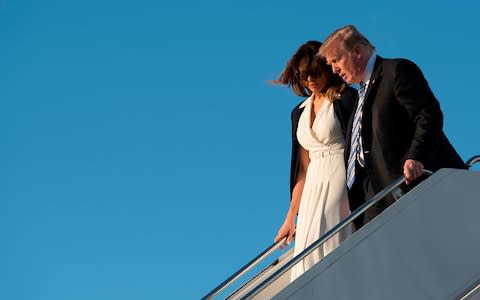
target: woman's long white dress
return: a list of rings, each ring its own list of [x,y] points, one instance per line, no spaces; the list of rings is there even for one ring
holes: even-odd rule
[[[302,147],[308,150],[310,159],[298,214],[294,250],[294,255],[298,254],[350,214],[346,184],[346,174],[343,151],[344,151],[345,141],[340,124],[334,112],[334,106],[332,102],[324,100],[316,115],[312,127],[310,127],[311,121],[312,100],[310,96],[303,104],[305,108],[300,117],[297,132],[297,137]],[[293,281],[333,250],[346,238],[351,234],[352,229],[350,224],[297,264],[292,268],[291,279]]]

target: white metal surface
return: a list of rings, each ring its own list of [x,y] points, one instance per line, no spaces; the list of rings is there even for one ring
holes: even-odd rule
[[[466,289],[480,280],[480,192],[480,172],[449,169],[442,169],[417,187],[345,241],[333,252],[278,294],[272,299],[370,299],[458,299],[465,295]],[[478,293],[474,290],[473,298]]]

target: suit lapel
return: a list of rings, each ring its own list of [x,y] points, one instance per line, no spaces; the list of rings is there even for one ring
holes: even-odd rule
[[[364,122],[364,120],[371,120],[371,108],[378,84],[381,82],[382,66],[383,57],[377,56],[370,80],[365,96],[364,102],[362,122],[363,129],[362,130],[362,135],[370,131],[372,125],[368,122]],[[349,118],[346,137],[345,157],[347,161],[350,150],[352,125],[354,117],[354,113]],[[365,135],[364,137],[364,142],[369,142],[370,138],[371,137],[367,136],[365,141]],[[354,107],[354,111],[356,110],[358,103],[358,96]]]
[[[379,56],[377,56],[375,63],[370,80],[365,96],[365,104],[363,105],[368,105],[372,102],[372,97],[369,97],[372,92],[375,91],[379,84],[381,80],[382,68],[382,64],[383,58]]]

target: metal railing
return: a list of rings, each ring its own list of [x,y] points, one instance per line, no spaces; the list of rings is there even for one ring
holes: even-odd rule
[[[480,162],[480,155],[476,155],[472,157],[466,162],[466,165],[469,170],[470,168],[470,167],[474,165],[475,163]]]
[[[286,238],[274,243],[268,247],[260,254],[245,265],[219,285],[209,293],[201,299],[204,300],[211,299],[223,291],[235,281],[250,270],[276,250],[286,243]],[[271,265],[275,265],[275,261],[271,264]]]
[[[368,200],[362,205],[354,211],[346,218],[339,223],[296,256],[291,259],[291,260],[281,267],[274,273],[255,287],[243,297],[241,299],[243,300],[250,299],[260,292],[272,282],[278,278],[296,264],[320,246],[326,241],[345,227],[369,208],[375,204],[401,185],[405,181],[405,177],[401,176],[395,180],[374,196]],[[430,175],[434,173],[428,170],[424,170],[424,174]]]
[[[400,186],[405,180],[404,175],[395,180],[366,202],[354,211],[347,217],[323,235],[316,241],[309,246],[300,253],[282,265],[268,277],[255,286],[241,298],[243,300],[250,299],[259,293],[265,288],[312,252],[362,214],[368,209]],[[223,291],[239,278],[250,270],[280,247],[285,244],[286,238],[274,243],[252,260],[232,275],[201,299],[204,300],[211,299]],[[480,160],[480,155],[471,158],[466,164],[468,167]],[[424,174],[429,175],[434,173],[428,170],[424,170]],[[270,268],[276,264],[277,260],[266,267]],[[250,282],[249,280],[244,286]]]
[[[316,241],[299,254],[280,266],[278,270],[254,287],[240,299],[244,300],[249,299],[256,295],[291,268],[297,263],[303,259],[330,238],[341,230],[372,206],[389,194],[395,191],[405,180],[402,175],[374,196],[368,200],[361,206],[351,213],[350,215],[327,232]],[[211,299],[223,291],[235,281],[250,270],[280,247],[285,244],[286,238],[274,243],[256,257],[227,279],[201,299],[204,300]],[[476,155],[468,159],[465,164],[468,169],[476,163],[480,162],[480,155]],[[271,268],[278,263],[278,259],[265,268]],[[424,170],[424,174],[429,175],[434,173],[428,170]],[[261,270],[257,277],[266,270]],[[251,280],[244,284],[244,287],[251,282]]]
[[[241,298],[255,286],[266,278],[271,274],[277,269],[289,261],[293,257],[294,251],[294,247],[289,247],[283,254],[263,269],[257,273],[248,280],[236,290],[227,296],[226,300],[236,300]],[[289,276],[288,278],[286,284],[290,283]]]
[[[405,181],[405,177],[401,176],[374,196],[368,200],[361,206],[354,211],[346,218],[335,226],[330,230],[296,256],[294,257],[283,265],[275,272],[256,286],[241,299],[249,299],[260,292],[272,282],[279,278],[283,274],[313,251],[363,213],[369,208],[375,204],[397,188]],[[274,243],[228,278],[209,293],[201,299],[204,300],[211,299],[223,291],[239,278],[250,270],[280,247],[285,244],[286,238]],[[430,175],[434,173],[428,170],[424,170],[425,174]],[[276,263],[274,262],[267,267],[270,267]],[[478,161],[480,161],[480,156],[478,156]]]

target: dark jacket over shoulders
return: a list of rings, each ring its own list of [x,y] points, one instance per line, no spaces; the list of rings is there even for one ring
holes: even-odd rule
[[[346,136],[347,128],[349,120],[353,112],[354,104],[357,99],[357,92],[354,88],[348,87],[342,92],[341,98],[337,100],[333,103],[336,116],[339,121],[344,136]],[[291,111],[291,120],[292,124],[291,129],[292,142],[290,178],[290,192],[291,194],[295,185],[299,163],[299,155],[300,145],[298,141],[296,133],[298,126],[299,119],[302,113],[304,108],[300,108],[302,101]]]
[[[426,169],[434,171],[444,167],[453,168],[465,168],[465,164],[446,137],[443,131],[443,116],[439,103],[430,88],[423,74],[416,64],[406,59],[387,59],[377,56],[375,64],[366,93],[363,111],[361,135],[365,161],[365,170],[369,178],[375,193],[379,191],[403,174],[403,165],[406,159],[413,159],[421,162]],[[353,116],[349,122],[347,134],[347,142],[350,138]],[[345,153],[349,153],[351,144],[347,143]]]

